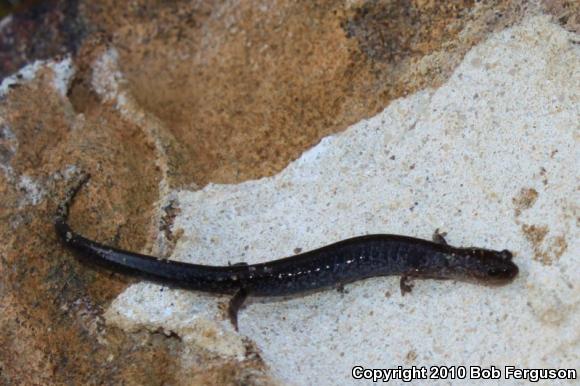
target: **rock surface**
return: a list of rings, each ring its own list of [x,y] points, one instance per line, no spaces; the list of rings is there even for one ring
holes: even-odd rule
[[[254,263],[294,254],[296,249],[309,250],[347,237],[375,233],[396,233],[428,238],[436,227],[449,233],[448,242],[458,245],[471,245],[513,250],[521,272],[515,283],[499,288],[448,282],[418,282],[412,296],[401,298],[396,279],[374,279],[349,285],[347,295],[331,291],[283,301],[254,301],[240,314],[241,333],[253,340],[272,373],[288,384],[351,384],[351,368],[357,364],[369,367],[426,366],[437,364],[578,368],[580,353],[580,240],[577,222],[579,152],[577,142],[580,112],[580,52],[572,40],[576,37],[541,17],[527,20],[522,25],[501,32],[469,52],[447,83],[437,90],[421,92],[396,101],[375,117],[358,123],[341,134],[328,137],[276,176],[234,185],[209,185],[198,191],[178,190],[174,199],[179,211],[172,228],[181,234],[171,258],[182,261],[219,265],[242,261]],[[158,285],[139,282],[117,298],[106,315],[110,322],[126,328],[136,325],[173,332],[185,339],[222,355],[241,355],[214,297],[180,291],[162,292]],[[199,341],[209,327],[219,330],[217,342]]]
[[[19,2],[14,14],[0,20],[0,76],[19,71],[2,82],[0,100],[0,343],[0,384],[272,384],[272,374],[287,380],[293,356],[277,354],[274,336],[251,332],[270,320],[282,321],[289,303],[254,303],[241,313],[243,340],[217,314],[215,297],[192,303],[200,294],[177,292],[154,293],[165,300],[134,309],[136,315],[115,314],[122,302],[134,305],[134,296],[116,297],[135,280],[81,264],[57,242],[52,225],[55,208],[71,178],[80,169],[93,173],[91,181],[78,197],[70,215],[73,226],[87,236],[118,247],[182,259],[215,258],[184,253],[192,234],[180,235],[179,227],[190,229],[183,209],[205,196],[203,191],[189,198],[189,192],[209,183],[232,183],[276,174],[322,138],[378,113],[393,100],[431,86],[431,90],[394,104],[410,115],[407,121],[392,115],[393,132],[368,149],[403,140],[412,121],[424,125],[428,116],[420,107],[430,105],[465,53],[492,33],[520,23],[522,19],[545,11],[567,31],[578,31],[578,2],[567,0],[538,1],[500,0],[491,2],[357,1],[319,0],[305,3],[283,0],[275,2],[201,1],[159,2],[140,0],[124,3],[110,1],[56,0],[45,2]],[[532,258],[556,270],[574,247],[568,232],[528,217],[549,195],[531,183],[515,196],[512,209],[530,248],[518,250],[518,259]],[[399,212],[411,197],[384,196],[381,201],[406,224],[387,218],[381,222],[365,211],[362,221],[341,217],[337,220],[358,226],[347,232],[398,231],[427,237],[443,217],[418,220],[419,207]],[[265,246],[246,234],[248,251],[232,248],[233,257],[246,260],[271,258],[258,250],[263,247],[284,255],[348,233],[343,229],[297,232],[278,246]],[[343,141],[365,142],[350,132],[327,140],[288,170],[312,171],[312,184],[324,169],[315,156],[327,159]],[[495,230],[476,237],[445,220],[453,243],[506,245]],[[565,315],[573,296],[557,307],[529,303],[542,320],[552,323],[570,323]],[[530,67],[532,71],[550,70],[545,79],[561,79],[567,64]],[[359,155],[348,152],[343,157],[353,160],[344,173],[362,169],[357,160],[370,161],[367,150]],[[553,88],[549,83],[528,85],[543,98],[550,99]],[[447,283],[419,283],[416,292],[429,294]],[[395,157],[383,173],[393,173],[395,167],[418,168]],[[542,183],[552,188],[551,168],[538,170]],[[394,278],[377,282],[395,299]],[[385,193],[405,192],[402,187],[381,181]],[[265,305],[284,314],[261,318]],[[470,230],[490,226],[487,220],[464,225]],[[571,73],[560,89],[574,92]],[[247,206],[274,218],[281,215],[264,208]],[[350,297],[332,299],[336,304],[362,298],[355,293]],[[358,213],[349,200],[339,213]],[[500,83],[487,91],[501,96],[505,86]],[[445,119],[464,123],[463,115],[448,114]],[[315,204],[315,198],[308,196],[296,208]],[[554,292],[547,304],[559,304],[561,294]],[[310,218],[288,212],[302,221],[320,221],[313,214]],[[182,316],[180,323],[167,323],[167,315]],[[231,221],[239,221],[246,209],[238,208]],[[281,199],[295,190],[280,187]],[[464,203],[444,202],[446,210]],[[409,351],[408,363],[421,360]],[[214,216],[208,207],[198,215]],[[549,42],[555,54],[565,52]],[[481,62],[491,72],[495,63]],[[426,206],[426,195],[415,202]],[[527,35],[533,48],[538,39]],[[285,357],[288,364],[273,366]],[[213,232],[208,221],[205,236]],[[134,295],[140,287],[129,288]],[[523,273],[534,272],[531,265]]]

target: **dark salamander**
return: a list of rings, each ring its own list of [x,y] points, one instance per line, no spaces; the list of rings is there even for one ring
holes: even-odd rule
[[[332,287],[342,289],[344,284],[376,276],[401,275],[400,287],[403,294],[412,288],[408,280],[414,278],[452,279],[490,284],[504,284],[510,282],[518,273],[518,267],[512,262],[512,254],[507,250],[497,251],[478,248],[459,248],[448,245],[442,235],[435,231],[433,242],[405,236],[383,234],[362,236],[345,240],[314,250],[289,257],[258,264],[239,263],[229,266],[213,266],[183,263],[130,252],[104,245],[88,239],[74,232],[67,223],[69,208],[74,196],[88,179],[88,175],[84,175],[59,206],[55,222],[56,230],[64,244],[94,262],[115,269],[142,275],[150,279],[178,287],[214,293],[232,294],[228,312],[233,325],[237,330],[237,312],[248,296],[284,296]]]

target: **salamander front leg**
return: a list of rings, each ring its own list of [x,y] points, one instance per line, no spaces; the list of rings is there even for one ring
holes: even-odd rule
[[[444,245],[448,245],[448,244],[445,239],[445,236],[447,236],[447,233],[445,232],[441,233],[439,232],[439,228],[437,228],[434,232],[432,238],[433,242]]]
[[[237,332],[238,330],[238,325],[237,318],[238,312],[241,307],[249,295],[248,291],[244,288],[240,288],[229,301],[228,311],[228,315],[232,324]]]
[[[407,293],[411,293],[414,286],[412,282],[411,281],[411,277],[407,275],[402,275],[400,279],[400,285],[401,295],[403,296]]]

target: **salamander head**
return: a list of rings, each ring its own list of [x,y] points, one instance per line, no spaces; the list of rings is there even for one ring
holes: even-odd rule
[[[480,248],[457,248],[451,255],[449,259],[449,268],[457,278],[464,279],[473,279],[479,282],[490,284],[506,284],[512,281],[517,275],[519,271],[518,267],[512,260],[513,254],[507,250],[497,251]]]

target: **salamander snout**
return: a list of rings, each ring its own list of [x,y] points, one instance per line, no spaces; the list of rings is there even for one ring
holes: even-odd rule
[[[497,253],[498,262],[494,263],[494,258],[490,258],[489,262],[491,265],[487,270],[487,275],[489,278],[489,280],[500,282],[506,282],[510,281],[516,277],[519,271],[518,267],[512,262],[513,254],[508,250],[503,250]]]
[[[506,266],[496,267],[492,267],[488,268],[487,272],[487,276],[490,281],[498,282],[498,283],[506,282],[510,281],[516,277],[519,271],[518,267],[512,263]]]

